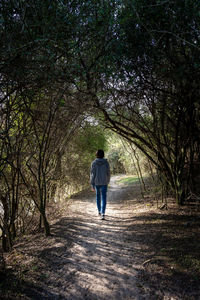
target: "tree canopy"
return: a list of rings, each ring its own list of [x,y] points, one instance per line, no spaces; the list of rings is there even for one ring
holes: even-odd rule
[[[2,0],[0,4],[0,122],[1,126],[0,139],[1,160],[0,164],[1,188],[1,227],[4,239],[4,249],[9,248],[16,233],[16,221],[19,217],[19,209],[24,214],[37,209],[40,215],[40,225],[44,224],[46,235],[51,234],[46,214],[46,204],[50,197],[55,195],[56,180],[60,178],[62,161],[75,164],[80,157],[79,146],[85,152],[85,160],[81,161],[80,167],[88,171],[90,158],[95,145],[106,145],[102,128],[110,128],[141,150],[156,168],[176,199],[178,204],[182,204],[191,192],[197,192],[199,163],[200,157],[199,86],[200,64],[200,2],[192,0],[154,0],[148,1],[142,0],[80,1],[50,0],[44,1]],[[73,147],[77,151],[76,155],[72,155],[71,160],[66,159],[65,152]],[[92,124],[95,118],[100,125]]]

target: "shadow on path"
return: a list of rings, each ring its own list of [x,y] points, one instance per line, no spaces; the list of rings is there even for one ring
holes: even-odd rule
[[[184,226],[189,217],[167,213],[150,212],[145,209],[143,203],[138,204],[139,192],[139,187],[119,187],[112,181],[108,196],[108,201],[106,213],[106,220],[100,220],[97,214],[94,194],[80,198],[70,199],[68,214],[52,225],[52,235],[49,239],[35,235],[30,243],[26,241],[18,245],[18,249],[24,249],[21,253],[33,261],[32,266],[36,263],[39,269],[35,274],[34,283],[28,281],[28,271],[23,278],[22,284],[25,287],[23,291],[24,299],[39,299],[94,300],[108,300],[172,299],[198,299],[199,289],[195,276],[185,272],[181,267],[181,262],[177,261],[177,256],[193,254],[194,257],[199,258],[200,243],[196,239],[197,235],[196,228]],[[178,271],[172,268],[173,264],[178,266]],[[190,248],[184,248],[183,245],[190,245]],[[190,234],[184,235],[188,230]],[[194,216],[190,216],[193,221]]]

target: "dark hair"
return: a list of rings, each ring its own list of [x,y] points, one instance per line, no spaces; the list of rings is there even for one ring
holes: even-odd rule
[[[103,158],[104,156],[104,151],[100,149],[96,152],[96,157],[99,158]]]

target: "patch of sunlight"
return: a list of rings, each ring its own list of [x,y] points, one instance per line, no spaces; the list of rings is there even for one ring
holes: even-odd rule
[[[119,179],[118,181],[117,179],[117,184],[131,185],[137,182],[138,182],[139,178],[138,180],[138,177],[133,176],[129,176],[127,177],[123,178],[125,177]]]

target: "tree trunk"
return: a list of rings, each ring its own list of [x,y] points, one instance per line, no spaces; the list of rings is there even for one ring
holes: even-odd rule
[[[5,196],[1,196],[1,199],[3,206],[4,213],[3,218],[2,235],[2,245],[3,251],[7,252],[8,251],[11,249],[12,245],[12,238],[9,229],[9,208],[7,199],[7,195]]]
[[[185,196],[185,192],[181,189],[180,191],[180,188],[176,188],[175,193],[175,195],[176,201],[179,206],[182,206],[184,204]]]
[[[41,212],[42,222],[43,220],[45,234],[46,236],[50,236],[51,235],[49,222],[47,221],[46,214],[45,212]]]
[[[2,247],[4,252],[6,252],[10,251],[11,247],[12,249],[12,244],[10,236],[10,234],[5,232],[6,231],[3,231],[2,236]]]

